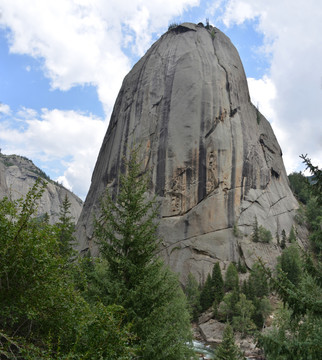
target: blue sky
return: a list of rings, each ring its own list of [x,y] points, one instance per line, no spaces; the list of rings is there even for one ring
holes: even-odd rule
[[[166,31],[170,23],[208,21],[226,33],[238,50],[247,76],[252,100],[271,123],[284,154],[284,162],[288,172],[303,169],[299,157],[300,153],[308,153],[314,162],[321,166],[322,152],[322,129],[319,108],[322,102],[322,48],[321,44],[322,4],[319,0],[219,0],[215,1],[181,0],[109,0],[30,0],[27,5],[20,0],[0,1],[0,149],[5,154],[17,153],[28,157],[54,179],[60,181],[81,197],[85,198],[90,182],[90,178],[118,91],[125,75],[150,46]]]

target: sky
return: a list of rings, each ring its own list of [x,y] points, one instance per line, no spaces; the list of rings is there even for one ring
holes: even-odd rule
[[[28,157],[54,180],[58,181],[84,199],[89,188],[92,173],[102,141],[107,129],[114,103],[124,77],[149,48],[168,28],[169,24],[187,22],[208,22],[224,32],[231,40],[238,50],[246,72],[252,101],[270,122],[283,152],[283,157],[287,173],[305,170],[299,155],[308,154],[314,164],[322,167],[322,122],[321,118],[322,88],[322,1],[316,0],[102,0],[0,0],[0,149],[3,154],[16,154]]]

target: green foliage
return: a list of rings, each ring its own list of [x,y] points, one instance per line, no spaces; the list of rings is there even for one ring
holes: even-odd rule
[[[300,254],[297,246],[296,245],[292,245],[287,248],[283,250],[282,254],[279,260],[280,267],[283,272],[285,273],[287,278],[292,284],[297,285],[299,284],[301,277],[301,271],[302,273]]]
[[[221,360],[244,360],[245,358],[235,343],[232,327],[228,324],[227,324],[225,328],[223,336],[223,340],[222,342],[216,349],[215,356],[216,354],[216,359]]]
[[[36,219],[37,211],[37,205],[46,185],[38,180],[23,200],[11,201],[6,198],[0,201],[0,326],[0,350],[1,358],[8,359],[98,359],[129,359],[133,351],[130,341],[132,337],[128,326],[122,326],[124,311],[119,307],[106,307],[98,303],[90,307],[80,294],[75,288],[72,274],[72,266],[67,264],[67,258],[59,254],[60,244],[55,227],[40,219]]]
[[[272,235],[270,231],[266,229],[261,225],[260,225],[258,230],[259,234],[259,242],[266,243],[270,243],[272,240]]]
[[[311,185],[309,189],[312,195],[316,197],[317,201],[320,206],[322,205],[322,170],[317,167],[319,166],[314,166],[311,162],[310,157],[309,159],[307,155],[303,155],[299,156],[303,159],[303,163],[307,166],[306,167],[307,170],[308,168],[313,176],[313,180],[311,181]]]
[[[191,316],[192,320],[196,320],[201,310],[200,301],[200,292],[198,283],[193,274],[189,273],[187,283],[185,289],[185,294],[187,298],[188,309]]]
[[[261,329],[263,326],[266,318],[272,311],[272,307],[271,307],[269,299],[267,297],[264,297],[260,298],[256,298],[252,300],[252,302],[255,308],[252,318],[253,321],[258,329]]]
[[[310,230],[310,240],[313,247],[314,252],[319,255],[322,251],[322,208],[318,202],[317,197],[313,197],[307,202],[306,213],[306,217],[308,229]]]
[[[309,184],[307,179],[301,172],[297,173],[298,172],[294,172],[287,176],[291,184],[290,185],[291,189],[299,201],[306,205],[310,197]]]
[[[256,298],[261,298],[265,296],[268,296],[269,292],[269,289],[265,271],[262,267],[259,262],[256,262],[253,266],[250,276],[248,280],[249,287],[249,291],[248,298],[252,300]]]
[[[321,298],[322,294],[321,287],[322,284],[319,264],[315,265],[309,257],[306,257],[311,260],[306,260],[303,265],[301,278],[297,285],[291,282],[283,271],[279,270],[275,279],[266,268],[267,274],[270,278],[271,283],[273,287],[277,292],[284,304],[283,310],[277,315],[273,330],[259,336],[259,345],[265,350],[265,355],[268,360],[301,359],[305,360],[320,359],[321,354],[322,328],[322,303]],[[296,246],[292,245],[289,249]]]
[[[192,355],[189,345],[191,338],[189,318],[184,295],[179,285],[178,279],[166,268],[161,260],[156,255],[160,241],[156,236],[158,209],[154,200],[146,199],[147,184],[148,178],[141,173],[140,165],[137,161],[137,151],[132,151],[129,161],[126,161],[126,175],[121,175],[120,182],[120,191],[113,201],[111,193],[107,190],[101,204],[101,216],[96,220],[95,234],[102,256],[107,262],[106,274],[109,282],[105,301],[110,304],[116,303],[122,305],[127,313],[127,322],[133,325],[132,329],[138,337],[139,355],[141,359],[185,359]]]
[[[285,249],[286,245],[286,233],[284,229],[282,231],[282,238],[281,243],[280,245],[282,249]]]
[[[292,225],[288,239],[288,242],[291,243],[295,243],[296,241],[296,237],[294,228]]]
[[[242,263],[240,259],[238,260],[237,269],[239,273],[243,273],[243,274],[247,273],[247,269],[245,264],[244,262]]]
[[[255,215],[253,226],[252,241],[258,243],[256,242],[269,243],[272,241],[272,235],[270,231],[266,229],[261,225],[259,227],[257,218]]]
[[[212,280],[213,298],[214,300],[217,305],[222,301],[224,294],[224,283],[220,267],[219,262],[216,262],[213,268],[212,275]]]
[[[233,317],[233,328],[236,330],[241,332],[242,336],[244,336],[250,332],[254,331],[256,327],[256,326],[252,320],[252,317],[254,313],[255,309],[254,305],[253,305],[252,301],[246,299],[246,298],[245,294],[240,294],[239,301],[237,302],[235,307],[236,311],[236,316]]]
[[[223,299],[219,306],[218,313],[219,318],[224,321],[228,321],[232,320],[233,316],[237,314],[236,307],[237,302],[238,304],[239,298],[239,293],[237,289],[234,290],[225,294]]]
[[[238,290],[239,288],[239,278],[237,269],[234,263],[231,262],[228,267],[225,276],[225,290],[227,291],[234,290]]]
[[[256,243],[260,241],[259,230],[258,221],[256,216],[255,215],[253,226],[252,241]]]
[[[70,208],[71,204],[68,198],[67,194],[66,194],[63,202],[60,208],[59,220],[56,224],[57,231],[57,235],[59,239],[59,249],[60,255],[65,256],[68,258],[72,257],[73,251],[72,246],[75,240],[73,235],[75,231],[75,224],[72,217],[70,212]]]
[[[208,274],[206,281],[204,285],[200,294],[200,302],[201,310],[204,311],[211,307],[214,301],[214,297],[213,288],[212,279],[210,274]]]
[[[239,238],[242,237],[241,231],[238,229],[238,227],[237,223],[234,223],[233,229],[233,233],[235,237]]]

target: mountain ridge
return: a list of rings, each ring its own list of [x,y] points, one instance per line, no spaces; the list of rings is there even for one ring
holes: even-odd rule
[[[50,179],[46,173],[35,165],[32,161],[26,157],[14,154],[8,155],[0,153],[0,199],[6,196],[14,200],[24,197],[35,182],[39,178],[43,179],[47,184],[46,186],[38,208],[38,215],[40,216],[46,213],[48,214],[50,223],[54,223],[59,219],[60,206],[63,202],[66,195],[71,203],[70,209],[71,215],[77,223],[83,204],[82,200],[76,195],[62,185]]]

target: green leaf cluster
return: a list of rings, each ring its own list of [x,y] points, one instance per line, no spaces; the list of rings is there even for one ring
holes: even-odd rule
[[[126,314],[123,308],[116,306],[106,306],[99,302],[89,305],[75,285],[74,276],[78,271],[76,265],[71,265],[67,256],[61,254],[62,248],[60,233],[55,225],[50,225],[48,221],[37,218],[37,206],[46,184],[38,180],[24,199],[13,201],[5,198],[0,201],[0,339],[0,359],[130,359],[135,350],[131,344],[132,334],[128,325],[123,326],[123,319]]]
[[[109,304],[117,303],[125,309],[127,314],[125,321],[130,324],[137,337],[135,343],[138,347],[138,354],[141,359],[186,359],[193,355],[189,344],[191,340],[190,319],[184,294],[175,275],[168,269],[157,255],[160,242],[156,234],[157,227],[158,207],[153,199],[147,199],[148,178],[142,172],[137,157],[137,149],[131,153],[129,161],[125,160],[126,173],[120,176],[120,193],[113,193],[108,189],[102,199],[100,213],[96,220],[95,227],[95,236],[100,248],[100,252],[107,265],[106,272],[106,287],[104,291],[103,301]]]

